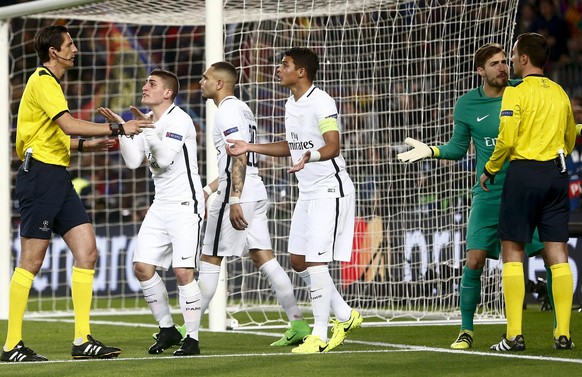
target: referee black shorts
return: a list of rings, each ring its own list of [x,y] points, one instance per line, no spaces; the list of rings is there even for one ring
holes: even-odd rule
[[[531,243],[534,228],[538,228],[540,240],[544,242],[567,242],[569,238],[568,227],[570,214],[568,185],[570,180],[567,174],[560,174],[558,167],[553,160],[544,162],[525,160],[515,160],[510,162],[505,181],[502,194],[498,230],[498,237],[503,240],[526,243]]]
[[[71,229],[79,225],[90,222],[88,215],[79,197],[74,188],[69,174],[65,167],[56,165],[47,164],[33,159],[28,172],[24,172],[21,165],[17,174],[15,188],[15,193],[19,203],[21,219],[20,228],[20,235],[28,238],[45,239],[50,239],[53,232],[62,236]]]

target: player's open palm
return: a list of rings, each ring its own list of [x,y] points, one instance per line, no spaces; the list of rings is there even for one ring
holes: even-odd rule
[[[110,109],[106,107],[97,107],[97,112],[106,118],[108,122],[115,123],[123,123],[125,122],[121,116],[114,112]]]
[[[125,123],[121,116],[111,110],[111,109],[104,107],[97,108],[98,113],[105,117],[109,122],[122,124],[123,134],[129,136],[135,135],[141,133],[143,129],[152,128],[156,128],[151,120],[152,119],[147,119],[131,120]]]
[[[288,173],[292,174],[293,173],[297,172],[303,169],[305,165],[309,160],[311,155],[311,151],[307,150],[303,155],[295,164],[295,165],[288,170]]]
[[[130,109],[135,119],[142,120],[151,120],[153,119],[153,115],[152,113],[149,117],[145,114],[138,108],[132,105],[131,107],[130,105]]]

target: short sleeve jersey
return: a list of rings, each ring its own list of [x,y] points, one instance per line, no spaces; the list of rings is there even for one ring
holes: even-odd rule
[[[320,123],[324,122],[331,117],[337,119],[338,113],[335,102],[328,93],[312,85],[309,90],[300,98],[296,102],[292,95],[287,101],[285,107],[285,118],[286,138],[289,146],[291,157],[293,162],[297,161],[302,157],[306,150],[317,150],[326,144],[320,129]],[[295,173],[298,181],[299,193],[299,200],[309,200],[313,199],[343,197],[355,191],[354,186],[346,170],[346,163],[341,153],[336,157],[330,160],[306,163],[303,169]]]
[[[249,143],[255,143],[257,135],[257,126],[255,118],[249,107],[242,101],[233,96],[228,96],[219,103],[218,109],[215,115],[215,123],[213,131],[213,141],[217,151],[217,155],[219,174],[219,197],[227,201],[230,195],[232,166],[233,158],[226,153],[227,139],[243,140]],[[242,202],[246,202],[257,201],[267,199],[267,193],[262,180],[258,173],[258,162],[256,154],[251,152],[247,154],[247,163],[245,180],[240,200]]]
[[[16,150],[20,159],[24,158],[25,151],[29,148],[33,148],[33,155],[36,160],[49,164],[64,166],[68,166],[70,162],[70,136],[64,133],[55,120],[65,112],[69,112],[68,105],[58,79],[46,67],[38,67],[34,73],[30,76],[22,96],[18,113],[16,143]]]
[[[495,150],[486,166],[488,172],[496,174],[506,160],[550,161],[558,157],[558,149],[563,149],[566,154],[570,154],[574,148],[576,136],[576,126],[570,100],[562,87],[543,75],[532,74],[525,77],[521,83],[515,87],[507,87],[503,95],[500,116],[500,131]]]
[[[169,167],[162,169],[158,166],[145,140],[143,140],[145,151],[155,188],[155,200],[173,202],[194,201],[196,208],[196,213],[202,213],[204,209],[204,197],[198,169],[197,156],[196,130],[191,117],[186,112],[176,105],[171,105],[155,124],[155,129],[146,132],[156,132],[158,136],[168,146],[177,153],[176,157]]]

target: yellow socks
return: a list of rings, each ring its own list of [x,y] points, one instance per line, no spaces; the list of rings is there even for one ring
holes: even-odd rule
[[[80,344],[87,341],[87,335],[90,334],[90,312],[93,290],[93,282],[95,271],[92,270],[73,267],[72,278],[72,299],[74,308],[75,324],[75,344]]]
[[[506,339],[513,340],[515,336],[522,334],[522,327],[523,303],[525,295],[525,286],[523,266],[522,262],[509,262],[503,264],[502,279],[502,283],[505,300],[507,323]]]
[[[34,277],[32,273],[22,268],[16,267],[13,273],[9,289],[9,315],[7,336],[5,346],[5,350],[8,351],[12,350],[22,338],[22,330],[23,318]]]
[[[561,335],[565,335],[569,340],[570,336],[570,320],[572,307],[573,287],[573,279],[571,270],[568,263],[560,263],[550,266],[552,277],[552,289],[554,305],[554,311],[557,325],[555,330],[554,337],[557,338]]]

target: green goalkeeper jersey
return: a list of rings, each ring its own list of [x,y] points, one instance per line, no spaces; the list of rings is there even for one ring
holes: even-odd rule
[[[485,193],[480,185],[479,177],[495,148],[495,144],[499,131],[499,118],[501,106],[502,96],[494,98],[487,97],[480,86],[459,97],[454,108],[453,116],[454,120],[453,134],[448,143],[433,148],[435,157],[440,159],[459,160],[466,157],[472,138],[476,155],[476,182],[472,189],[474,200],[481,193]],[[489,192],[482,196],[483,200],[500,201],[503,184],[508,164],[507,162],[495,177],[493,184],[488,184]],[[511,80],[508,85],[514,86],[516,82]]]

